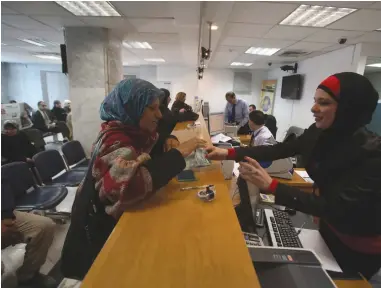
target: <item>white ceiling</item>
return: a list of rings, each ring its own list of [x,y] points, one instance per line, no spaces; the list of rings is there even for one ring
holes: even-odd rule
[[[5,44],[1,46],[1,60],[7,62],[30,63],[59,63],[59,61],[39,59],[31,54],[38,52],[59,52],[59,46],[38,47],[16,39],[39,37],[59,44],[64,43],[63,26],[95,26],[109,28],[125,40],[145,41],[150,43],[154,50],[123,49],[123,63],[130,65],[152,65],[143,58],[163,58],[167,61],[163,65],[181,65],[196,67],[198,58],[199,30],[201,35],[203,46],[207,47],[208,41],[207,20],[219,26],[218,30],[212,32],[212,56],[207,67],[228,68],[231,62],[253,62],[252,69],[267,69],[269,61],[276,67],[286,62],[293,62],[342,48],[344,46],[362,42],[373,43],[381,43],[381,32],[375,30],[381,28],[381,2],[369,1],[335,1],[331,2],[315,1],[307,4],[353,8],[358,10],[324,28],[284,26],[277,25],[301,4],[306,3],[302,1],[256,2],[195,2],[182,2],[178,1],[160,2],[111,2],[123,17],[77,17],[53,2],[21,1],[1,1],[1,41]],[[271,57],[245,54],[245,51],[251,46],[282,48]],[[287,50],[300,50],[309,53],[305,56],[294,58],[278,56]],[[338,39],[344,37],[348,39],[345,45],[338,45]],[[199,28],[200,16],[203,22],[201,31]]]

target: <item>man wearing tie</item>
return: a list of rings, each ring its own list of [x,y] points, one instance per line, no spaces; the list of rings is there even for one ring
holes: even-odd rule
[[[225,96],[227,102],[225,109],[224,118],[226,123],[239,126],[238,134],[250,134],[250,129],[248,125],[249,115],[249,111],[247,103],[243,100],[236,98],[235,92],[227,92]]]

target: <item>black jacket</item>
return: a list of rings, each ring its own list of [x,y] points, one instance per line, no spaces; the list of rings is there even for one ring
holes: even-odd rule
[[[14,136],[10,136],[3,134],[1,135],[2,147],[1,146],[2,153],[2,157],[7,158],[5,163],[9,163],[19,161],[26,162],[26,158],[32,158],[37,152],[37,150],[30,141],[26,135],[26,134],[21,131]]]
[[[306,166],[306,170],[319,189],[319,196],[301,191],[299,189],[282,184],[278,185],[275,194],[276,204],[283,205],[321,218],[341,232],[348,235],[369,236],[381,235],[381,137],[363,128],[358,129],[350,138],[326,150],[323,157],[318,161],[314,160],[314,147],[322,131],[313,125],[295,140],[285,143],[280,143],[273,146],[262,146],[236,149],[236,161],[241,161],[245,155],[260,161],[275,160],[301,154]]]
[[[45,123],[45,122],[44,118],[39,110],[37,110],[32,116],[32,120],[34,127],[35,128],[42,131],[43,132],[48,132],[49,130]],[[52,116],[50,111],[46,111],[47,114],[51,121],[52,119],[53,121]]]
[[[173,114],[178,122],[190,121],[194,121],[198,119],[198,114],[193,112],[192,107],[181,101],[176,100],[173,104],[171,110]],[[185,112],[181,113],[180,112],[181,109],[185,109]]]
[[[66,111],[62,108],[57,107],[53,107],[53,109],[51,111],[53,115],[57,121],[61,121],[66,122],[67,116],[67,115]]]

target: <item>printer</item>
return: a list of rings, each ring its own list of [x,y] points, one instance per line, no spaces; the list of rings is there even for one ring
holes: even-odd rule
[[[269,174],[270,176],[280,178],[288,179],[292,179],[293,164],[291,158],[283,158],[285,159],[281,159],[273,161],[268,165],[270,166],[265,167],[260,163],[262,167],[264,167]]]

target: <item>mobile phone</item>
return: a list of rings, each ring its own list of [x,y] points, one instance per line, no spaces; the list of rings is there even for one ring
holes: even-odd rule
[[[177,180],[180,182],[187,182],[196,181],[196,178],[194,172],[191,170],[184,170],[177,175]]]

